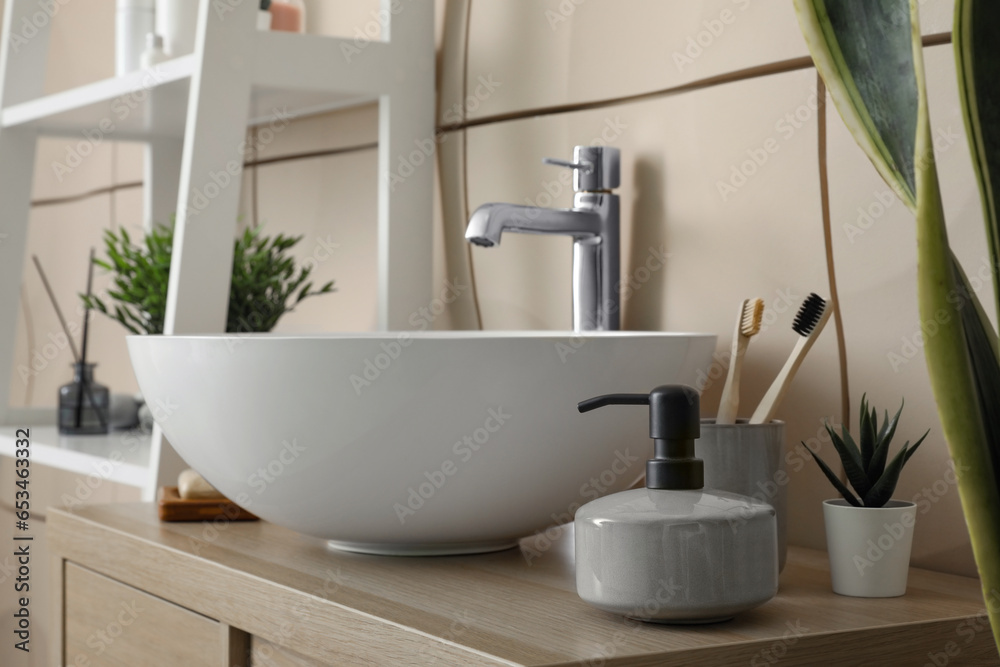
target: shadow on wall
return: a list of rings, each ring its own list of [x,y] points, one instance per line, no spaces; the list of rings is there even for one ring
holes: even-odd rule
[[[666,244],[666,217],[663,188],[665,182],[662,156],[646,155],[636,158],[633,179],[636,195],[633,203],[631,247],[628,252],[628,263],[623,267],[622,280],[623,330],[657,331],[663,328],[663,307],[666,291],[666,273],[659,252]]]

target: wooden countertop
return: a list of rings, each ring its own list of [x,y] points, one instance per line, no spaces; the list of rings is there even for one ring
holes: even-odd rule
[[[88,506],[73,513],[52,509],[47,522],[52,553],[326,664],[566,665],[817,665],[903,665],[946,664],[998,665],[978,580],[913,569],[906,597],[891,599],[861,599],[837,596],[830,591],[826,553],[792,547],[776,599],[729,622],[706,626],[666,626],[637,623],[587,606],[575,593],[572,539],[524,541],[520,550],[473,556],[398,558],[349,554],[329,550],[323,542],[268,523],[160,523],[152,503]]]

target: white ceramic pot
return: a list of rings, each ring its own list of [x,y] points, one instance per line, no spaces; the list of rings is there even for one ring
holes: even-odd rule
[[[916,506],[912,502],[892,500],[883,508],[855,508],[842,499],[824,501],[823,506],[833,591],[838,594],[857,597],[896,597],[905,595],[916,512]]]

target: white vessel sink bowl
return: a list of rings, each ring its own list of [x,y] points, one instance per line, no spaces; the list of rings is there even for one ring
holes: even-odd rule
[[[570,521],[577,507],[601,495],[626,489],[640,477],[652,447],[643,410],[627,407],[591,415],[578,414],[575,404],[594,395],[615,392],[645,392],[662,383],[694,384],[699,370],[707,368],[715,348],[715,335],[626,332],[587,333],[583,338],[560,332],[427,332],[413,333],[301,335],[133,336],[127,340],[137,379],[147,401],[158,409],[163,431],[183,459],[228,497],[265,520],[330,541],[333,547],[360,552],[391,554],[473,553],[513,547],[519,539],[554,524]]]

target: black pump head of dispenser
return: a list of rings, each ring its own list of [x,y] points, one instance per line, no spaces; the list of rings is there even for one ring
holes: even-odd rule
[[[700,437],[700,412],[699,393],[694,389],[684,385],[664,385],[655,388],[648,394],[610,394],[589,399],[578,404],[578,408],[581,413],[609,405],[649,405],[650,436],[654,441],[654,458],[646,462],[646,487],[652,489],[679,490],[696,490],[704,487],[704,463],[695,457],[694,441]]]

